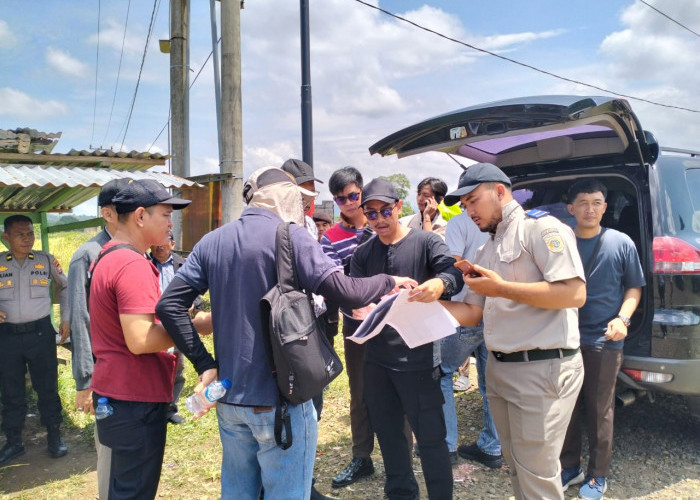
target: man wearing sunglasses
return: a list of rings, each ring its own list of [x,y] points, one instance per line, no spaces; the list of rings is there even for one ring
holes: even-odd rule
[[[429,499],[452,499],[453,485],[452,471],[446,440],[446,429],[442,406],[444,401],[440,385],[440,342],[433,342],[410,349],[393,327],[385,326],[381,333],[365,343],[364,379],[373,381],[365,386],[364,397],[372,427],[377,435],[386,471],[385,493],[388,499],[419,498],[419,489],[411,465],[411,447],[403,431],[405,417],[408,421],[416,437]],[[399,220],[402,204],[395,188],[390,181],[378,178],[365,185],[362,194],[362,207],[369,224],[376,234],[354,252],[350,268],[350,277],[370,277],[385,272],[402,273],[422,284],[410,292],[414,300],[429,301],[442,297],[447,299],[461,290],[463,284],[461,273],[454,265],[455,261],[443,239],[433,232],[412,229],[400,224]]]
[[[335,171],[329,179],[329,188],[340,211],[340,221],[327,230],[320,241],[324,252],[349,274],[350,260],[356,248],[372,234],[361,207],[363,180],[361,173],[355,167],[347,166]],[[345,340],[344,345],[345,365],[349,381],[350,397],[350,416],[352,440],[352,460],[339,475],[333,478],[332,485],[335,489],[344,487],[374,473],[374,467],[370,456],[374,446],[374,435],[370,426],[363,398],[364,381],[363,376],[364,345]],[[327,332],[331,331],[333,335],[337,334],[338,306],[327,302]],[[360,322],[352,319],[352,311],[345,311],[343,321],[343,335],[345,339],[354,333]]]

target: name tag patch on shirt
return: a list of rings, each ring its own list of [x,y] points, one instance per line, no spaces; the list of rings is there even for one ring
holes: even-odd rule
[[[564,243],[562,238],[558,230],[553,228],[549,228],[541,232],[542,237],[550,252],[557,253],[564,251]]]

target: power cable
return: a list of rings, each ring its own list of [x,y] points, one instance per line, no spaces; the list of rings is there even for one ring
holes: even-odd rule
[[[381,12],[387,15],[445,39],[467,47],[471,49],[506,61],[535,71],[560,80],[598,90],[602,92],[629,99],[647,103],[652,105],[696,113],[700,113],[700,110],[673,105],[670,105],[631,95],[613,91],[605,88],[573,79],[559,75],[499,54],[475,46],[448,36],[409,20],[379,7],[368,3],[362,0],[355,0],[356,2]]]
[[[95,77],[94,99],[93,108],[93,113],[92,128],[90,144],[90,149],[92,149],[92,142],[94,138],[96,118],[97,97],[98,83],[99,56],[100,42],[100,29],[101,7],[101,0],[98,0],[97,32],[97,45],[96,54]]]
[[[659,14],[665,17],[672,22],[683,28],[696,36],[700,37],[700,34],[691,29],[665,13],[655,7],[644,0],[638,0],[643,4],[655,11]]]
[[[192,81],[189,86],[189,89],[191,89],[197,80],[206,65],[213,54],[213,49],[207,57]],[[170,123],[170,108],[169,111],[168,118],[165,124],[156,137],[152,142],[149,151],[151,149]],[[221,37],[217,40],[217,44],[221,42]]]
[[[128,130],[133,112],[143,70],[150,40],[153,30],[157,11],[160,4],[160,0],[154,0],[154,5],[151,16],[150,23],[147,35],[139,72],[134,93],[132,98],[127,120],[124,128],[124,132],[120,146],[120,151],[122,150]]]
[[[128,2],[124,27],[120,56],[117,75],[109,117],[108,122],[107,128],[103,138],[100,144],[101,149],[109,133],[111,127],[111,123],[113,115],[119,82],[124,52],[125,41],[127,30],[130,10],[131,0],[128,1]]]

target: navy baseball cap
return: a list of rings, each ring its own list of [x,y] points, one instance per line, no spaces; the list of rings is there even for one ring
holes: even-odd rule
[[[159,204],[165,204],[170,205],[176,210],[185,209],[192,201],[173,197],[158,181],[151,179],[140,179],[132,181],[123,188],[112,200],[118,214],[133,212],[139,207],[145,208]]]
[[[289,159],[282,164],[281,169],[286,172],[292,175],[298,185],[302,184],[309,181],[313,181],[323,183],[320,179],[314,177],[313,168],[304,161],[296,159]]]
[[[490,182],[495,182],[502,183],[510,187],[512,184],[508,176],[496,166],[490,163],[477,163],[470,166],[461,174],[458,185],[458,189],[446,195],[444,199],[445,206],[452,206],[459,202],[461,197],[471,192],[483,183]]]
[[[98,206],[103,207],[113,203],[113,198],[125,187],[133,180],[129,178],[117,178],[109,181],[103,186],[98,196]]]
[[[363,187],[362,192],[362,197],[361,206],[364,206],[367,202],[375,200],[391,203],[398,201],[400,198],[394,185],[388,180],[380,178],[375,178]]]

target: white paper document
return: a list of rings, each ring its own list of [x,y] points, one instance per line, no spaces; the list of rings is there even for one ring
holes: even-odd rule
[[[409,348],[414,348],[440,339],[455,333],[458,324],[454,317],[437,301],[427,303],[417,302],[408,302],[409,290],[403,290],[399,293],[385,297],[380,302],[370,313],[353,335],[349,339],[361,344],[379,334],[385,325],[389,325],[397,331]]]

